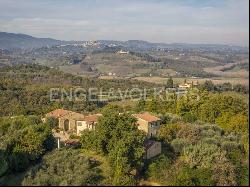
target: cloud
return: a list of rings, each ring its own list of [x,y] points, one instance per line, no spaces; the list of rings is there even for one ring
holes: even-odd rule
[[[41,1],[35,0],[0,0],[0,30],[10,32],[24,33],[40,37],[52,37],[58,39],[72,40],[105,39],[127,40],[128,39],[140,39],[159,42],[178,42],[201,43],[230,43],[246,45],[249,40],[249,8],[249,4],[248,0],[219,0],[180,0],[176,1],[172,0],[108,0],[104,1],[98,0],[87,0],[83,1],[77,0],[45,0]]]
[[[45,35],[56,38],[64,38],[65,34],[69,35],[68,36],[67,39],[70,39],[74,32],[80,30],[84,30],[90,25],[88,20],[81,20],[59,19],[55,19],[33,18],[16,18],[9,21],[0,21],[1,29],[8,32],[18,31],[18,33],[25,33],[37,36],[42,36],[46,37]]]

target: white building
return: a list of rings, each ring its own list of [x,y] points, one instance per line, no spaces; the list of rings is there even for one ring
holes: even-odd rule
[[[129,54],[129,51],[125,51],[121,50],[116,53],[120,54]]]
[[[183,83],[185,84],[181,84],[180,83],[179,88],[182,88],[187,89],[191,87],[191,84],[189,83]]]

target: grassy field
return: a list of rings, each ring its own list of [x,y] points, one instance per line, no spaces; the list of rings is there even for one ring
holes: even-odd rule
[[[90,55],[85,59],[86,63],[87,63],[98,70],[98,72],[106,74],[110,73],[114,73],[117,75],[123,76],[132,75],[138,75],[149,72],[151,68],[145,67],[149,63],[143,60],[139,57],[130,54],[126,54],[106,53],[100,53],[98,54],[94,54]]]
[[[237,84],[249,85],[249,79],[247,78],[234,78],[218,77],[209,79],[207,78],[191,78],[187,77],[187,78],[173,78],[174,84],[178,84],[183,83],[185,79],[188,81],[186,82],[192,82],[192,80],[195,84],[198,80],[199,83],[202,83],[206,81],[206,80],[210,80],[215,84],[220,84],[224,83],[229,82],[234,85]],[[166,84],[168,78],[158,77],[136,77],[132,79],[134,79],[138,80],[143,81],[160,84]]]
[[[115,76],[100,76],[97,78],[107,80],[119,79],[123,79],[121,77]]]
[[[168,68],[170,69],[157,69],[156,72],[161,75],[164,76],[175,76],[176,75],[176,71],[173,71],[175,70]]]
[[[230,78],[224,77],[206,78],[194,78],[189,77],[185,78],[173,78],[174,84],[179,84],[183,83],[186,78],[187,82],[199,83],[203,83],[207,80],[211,80],[214,84],[219,84],[228,83],[228,82],[234,85],[237,84],[249,85],[249,79],[247,78]],[[168,79],[169,78],[163,77],[151,76],[153,77],[137,77],[131,78],[137,80],[142,81],[159,84],[166,84],[166,83]],[[114,79],[123,79],[122,77],[114,76],[101,76],[98,78],[103,79],[111,80]]]
[[[121,76],[136,76],[134,75],[140,76],[146,73],[147,73],[151,72],[151,68],[149,66],[148,62],[145,61],[138,57],[128,54],[105,53],[99,53],[101,54],[92,54],[85,58],[84,62],[86,67],[88,66],[97,71],[88,72],[83,68],[82,64],[70,65],[63,65],[59,66],[60,70],[69,73],[81,75],[84,74],[98,74],[96,73],[106,74],[106,75],[110,73],[115,74]]]
[[[249,76],[249,71],[245,70],[247,69],[242,69],[237,66],[237,63],[228,63],[228,64],[221,66],[210,67],[204,68],[204,71],[223,77],[230,78],[248,78]],[[225,71],[222,70],[226,68],[229,68],[229,70]],[[231,68],[233,69],[230,69]]]

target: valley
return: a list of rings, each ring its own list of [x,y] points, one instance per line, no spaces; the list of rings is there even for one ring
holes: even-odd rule
[[[136,79],[151,82],[155,81],[160,84],[164,84],[165,79],[173,77],[176,83],[180,83],[181,80],[186,79],[193,81],[203,82],[206,80],[212,80],[215,84],[229,82],[233,84],[248,84],[249,72],[249,54],[246,48],[240,47],[217,45],[189,45],[163,44],[151,43],[137,40],[124,42],[116,41],[90,41],[70,43],[29,49],[2,49],[0,55],[0,65],[10,65],[23,63],[28,64],[38,64],[61,70],[65,72],[84,77],[98,77],[101,79]],[[119,50],[129,52],[127,53],[120,53]]]

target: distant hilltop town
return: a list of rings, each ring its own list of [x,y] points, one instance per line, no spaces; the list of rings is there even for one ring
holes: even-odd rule
[[[97,41],[95,41],[89,40],[91,41],[86,41],[82,43],[78,43],[66,44],[59,45],[56,47],[62,47],[71,46],[78,47],[76,46],[81,47],[100,47],[101,43]]]

